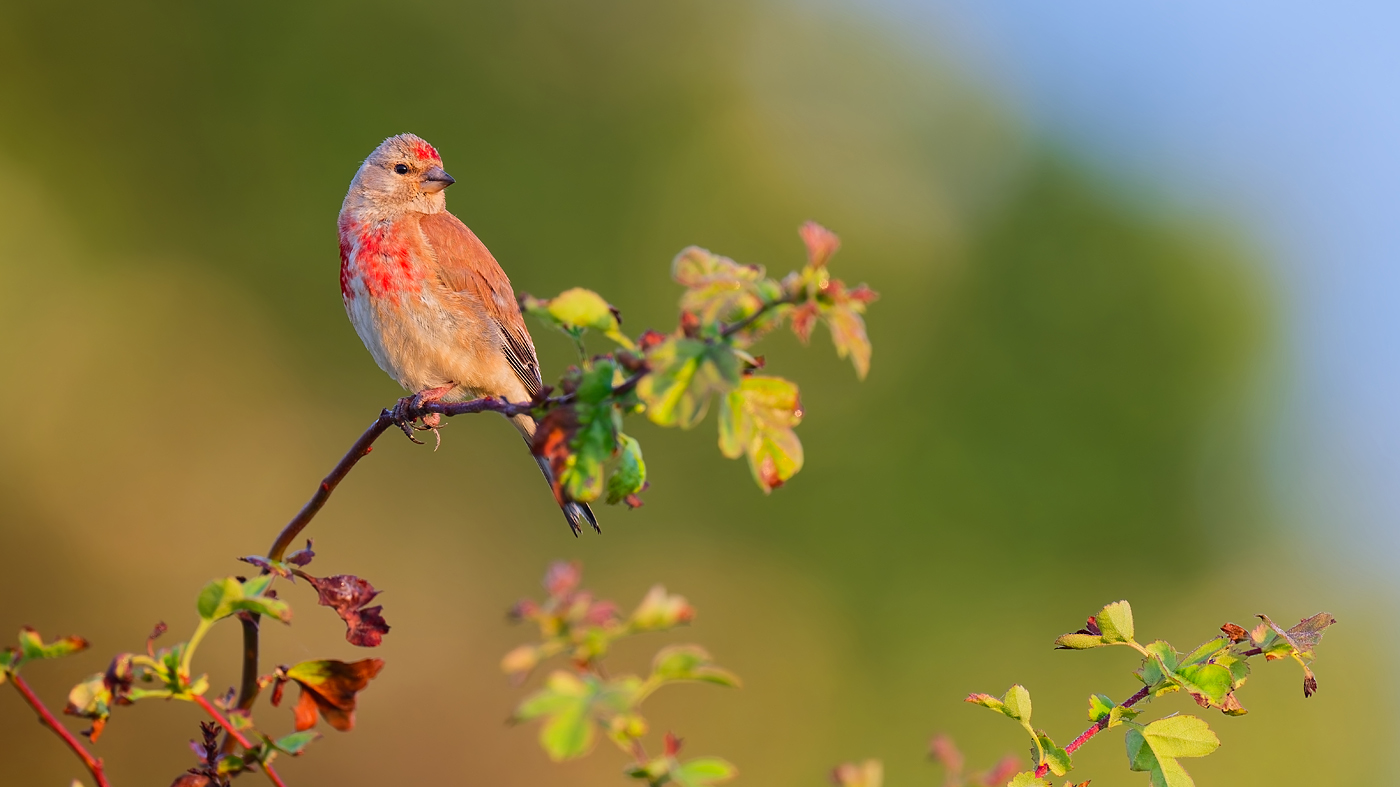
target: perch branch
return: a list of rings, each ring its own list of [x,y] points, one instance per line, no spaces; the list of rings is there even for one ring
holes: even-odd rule
[[[513,403],[493,397],[485,397],[462,402],[431,402],[418,407],[404,406],[401,418],[386,407],[352,445],[321,483],[308,501],[278,535],[267,555],[270,561],[281,561],[291,545],[327,502],[333,492],[360,460],[370,453],[376,440],[391,427],[413,422],[430,413],[437,413],[446,417],[483,412],[496,412],[508,417],[524,414],[532,414],[571,402],[576,397],[570,393],[527,403]],[[249,710],[258,695],[259,648],[259,616],[249,614],[241,618],[243,629],[243,660],[238,709]],[[632,391],[650,369],[644,366],[615,387],[614,393],[620,395]],[[232,739],[225,738],[224,751],[231,749]]]

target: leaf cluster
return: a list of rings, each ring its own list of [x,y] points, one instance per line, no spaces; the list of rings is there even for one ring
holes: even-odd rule
[[[737,676],[716,664],[708,652],[694,644],[669,645],[656,652],[647,675],[612,675],[603,668],[603,661],[616,641],[642,633],[667,631],[691,622],[695,611],[682,596],[668,593],[661,585],[654,586],[631,612],[624,615],[614,602],[596,599],[592,593],[581,588],[581,569],[578,563],[556,562],[548,568],[542,582],[547,593],[542,600],[524,599],[511,608],[512,619],[537,625],[539,640],[516,647],[502,659],[501,668],[515,683],[521,683],[546,659],[565,655],[567,666],[548,672],[541,686],[522,700],[511,717],[513,722],[540,721],[539,744],[553,761],[566,761],[590,753],[601,735],[633,759],[624,774],[654,786],[703,787],[732,779],[737,770],[726,761],[710,757],[681,761],[678,756],[682,741],[667,732],[660,756],[648,756],[644,743],[650,727],[640,708],[645,699],[664,686],[688,682],[699,682],[731,687],[740,686]]]
[[[209,697],[210,679],[193,671],[193,660],[208,631],[227,619],[254,626],[254,616],[270,618],[289,625],[293,609],[270,587],[277,578],[305,578],[317,591],[320,604],[334,607],[348,625],[347,638],[354,644],[373,647],[387,630],[376,608],[363,607],[377,593],[366,581],[348,574],[319,579],[302,570],[314,555],[309,544],[283,561],[251,556],[242,560],[264,568],[266,572],[251,578],[231,576],[209,581],[195,599],[196,624],[189,638],[166,648],[155,644],[169,629],[160,622],[148,636],[144,651],[116,654],[105,671],[93,674],[70,690],[64,713],[91,720],[91,727],[82,734],[96,744],[115,708],[150,699],[188,701],[206,706],[219,724],[202,727],[201,740],[191,742],[200,763],[173,783],[182,787],[227,784],[228,778],[247,771],[267,770],[279,755],[300,756],[320,734],[312,730],[318,715],[339,731],[353,728],[356,697],[384,665],[379,658],[350,663],[334,660],[314,660],[280,668],[259,680],[259,686],[273,685],[272,705],[279,705],[284,683],[294,682],[303,692],[294,709],[294,732],[281,735],[268,734],[255,722],[249,709],[232,706],[232,691],[225,697]],[[89,647],[82,637],[66,637],[47,643],[30,627],[20,630],[18,646],[0,651],[0,683],[15,676],[27,663],[72,655]],[[240,746],[213,744],[218,725]]]
[[[719,449],[728,458],[746,457],[756,483],[767,493],[790,480],[803,466],[802,446],[794,431],[803,415],[798,386],[784,378],[759,374],[766,361],[748,350],[766,334],[787,324],[804,343],[818,322],[828,325],[839,357],[850,357],[860,378],[868,373],[871,351],[862,314],[877,295],[865,285],[851,287],[831,276],[827,263],[840,245],[837,236],[811,221],[800,230],[808,253],[807,265],[779,279],[768,277],[761,266],[741,264],[696,246],[685,249],[672,262],[672,277],[684,287],[679,326],[667,335],[649,330],[634,339],[622,333],[620,312],[592,290],[573,288],[549,300],[522,295],[522,310],[571,337],[579,351],[579,362],[564,373],[555,398],[545,389],[531,405],[539,425],[531,450],[550,464],[558,501],[625,503],[632,508],[641,505],[640,493],[647,487],[646,467],[639,442],[623,431],[624,416],[641,413],[658,426],[690,429],[702,421],[713,403],[719,410]],[[588,331],[596,331],[615,345],[611,351],[589,357],[585,342]]]
[[[1304,696],[1311,696],[1318,687],[1310,666],[1323,631],[1336,620],[1321,612],[1284,631],[1265,616],[1259,616],[1264,622],[1250,631],[1230,622],[1221,627],[1222,636],[1213,637],[1186,654],[1161,639],[1144,645],[1137,642],[1133,610],[1126,600],[1105,605],[1082,629],[1061,636],[1054,642],[1058,649],[1084,650],[1110,646],[1131,647],[1142,656],[1135,674],[1143,686],[1139,692],[1119,705],[1102,693],[1089,696],[1088,719],[1095,725],[1062,749],[1045,732],[1031,726],[1031,696],[1025,688],[1016,684],[1000,697],[972,693],[966,701],[990,708],[1018,722],[1031,739],[1031,753],[1034,770],[1018,774],[1008,783],[1014,787],[1049,784],[1044,775],[1064,776],[1073,766],[1072,756],[1079,746],[1101,731],[1121,726],[1126,728],[1125,741],[1129,769],[1148,773],[1152,787],[1191,787],[1194,783],[1179,760],[1207,755],[1221,745],[1206,721],[1190,715],[1172,715],[1146,723],[1138,722],[1139,702],[1179,691],[1187,692],[1202,708],[1214,708],[1231,717],[1247,713],[1235,694],[1250,675],[1250,658],[1263,655],[1268,661],[1291,657],[1304,668]]]

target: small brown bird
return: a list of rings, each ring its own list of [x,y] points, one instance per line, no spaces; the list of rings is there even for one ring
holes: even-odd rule
[[[421,402],[460,401],[491,395],[512,402],[527,402],[543,388],[538,361],[509,280],[488,249],[464,223],[446,210],[444,190],[456,181],[444,170],[437,149],[415,135],[403,134],[386,139],[364,161],[352,181],[339,214],[340,282],[344,305],[355,330],[379,366]],[[576,534],[585,522],[598,530],[594,515],[587,505],[560,501],[563,513]],[[528,444],[532,441],[537,422],[526,414],[511,419]],[[553,478],[546,460],[536,459],[547,481]]]

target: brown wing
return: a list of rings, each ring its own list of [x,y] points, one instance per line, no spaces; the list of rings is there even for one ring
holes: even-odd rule
[[[526,389],[534,397],[543,387],[535,350],[507,276],[486,247],[464,223],[450,213],[444,211],[436,214],[424,215],[420,220],[420,227],[433,251],[443,283],[454,291],[466,293],[484,305],[487,315],[496,323],[502,337],[501,350]]]

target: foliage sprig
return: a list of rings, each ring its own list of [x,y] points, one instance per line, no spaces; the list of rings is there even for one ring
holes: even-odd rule
[[[680,761],[681,739],[669,732],[664,735],[660,756],[650,756],[643,743],[650,726],[639,710],[643,701],[660,688],[678,683],[701,682],[730,687],[741,685],[737,676],[714,663],[709,653],[696,644],[663,646],[653,658],[648,676],[608,674],[602,662],[616,641],[642,633],[666,631],[690,623],[696,612],[685,599],[655,585],[632,612],[624,616],[614,602],[596,599],[592,593],[579,587],[582,578],[579,563],[556,562],[547,569],[543,582],[547,594],[543,600],[523,599],[511,609],[511,619],[537,624],[540,641],[519,646],[502,658],[501,669],[516,683],[522,683],[543,661],[556,656],[567,656],[567,667],[552,670],[544,679],[543,686],[524,698],[512,716],[512,722],[540,720],[539,743],[550,758],[559,762],[587,755],[602,734],[633,760],[624,773],[653,787],[671,783],[680,787],[705,787],[731,780],[738,772],[729,762],[712,756]]]
[[[1094,724],[1061,749],[1044,731],[1031,726],[1031,694],[1021,685],[1014,685],[1000,698],[985,694],[970,694],[966,701],[995,710],[1018,722],[1029,733],[1034,770],[1016,775],[1010,786],[1049,785],[1046,775],[1064,776],[1073,766],[1072,754],[1100,732],[1120,726],[1126,727],[1125,742],[1130,770],[1146,772],[1153,787],[1192,787],[1194,783],[1179,760],[1209,755],[1221,744],[1205,720],[1195,716],[1174,714],[1146,723],[1138,721],[1140,703],[1183,690],[1202,708],[1213,708],[1230,717],[1248,713],[1235,694],[1251,674],[1250,659],[1262,655],[1268,661],[1292,658],[1303,668],[1305,698],[1317,691],[1317,681],[1310,667],[1324,630],[1336,621],[1328,613],[1317,613],[1284,631],[1263,614],[1258,616],[1263,622],[1250,631],[1232,622],[1221,626],[1222,635],[1211,638],[1186,654],[1161,639],[1144,645],[1137,642],[1133,611],[1128,601],[1116,601],[1089,618],[1085,627],[1057,638],[1057,649],[1084,650],[1110,646],[1125,646],[1138,652],[1143,660],[1134,674],[1143,686],[1120,704],[1101,693],[1088,698],[1088,718]]]

